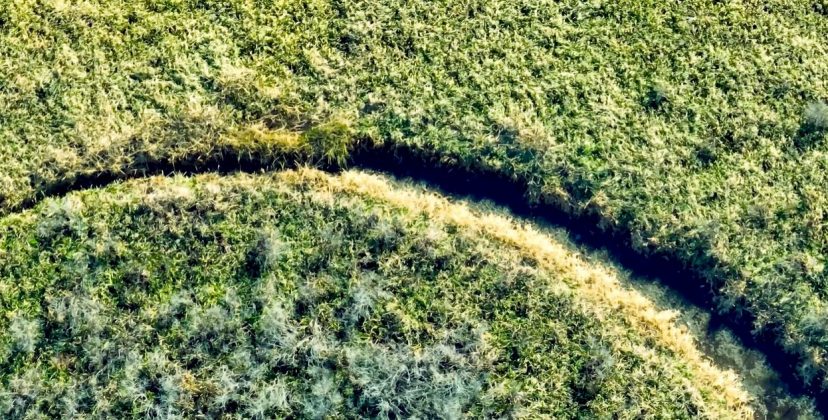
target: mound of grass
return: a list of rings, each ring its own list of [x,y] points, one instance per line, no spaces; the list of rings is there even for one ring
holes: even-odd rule
[[[624,276],[610,267],[587,261],[567,244],[501,215],[451,203],[432,194],[395,185],[377,176],[348,172],[337,178],[305,170],[269,176],[204,176],[140,180],[47,200],[33,209],[0,220],[0,411],[4,418],[192,416],[224,417],[323,416],[435,417],[482,416],[744,418],[750,414],[750,398],[732,372],[720,371],[702,358],[688,332],[674,324],[674,313],[657,310],[648,299],[619,285]]]
[[[800,360],[797,370],[805,383],[824,376],[828,366],[828,274],[824,268],[828,242],[824,116],[819,104],[828,99],[828,25],[821,2],[793,0],[752,1],[545,1],[541,0],[409,1],[297,1],[25,0],[0,4],[0,202],[7,211],[83,174],[132,172],[149,162],[200,162],[227,155],[263,159],[342,162],[355,143],[403,147],[449,166],[502,174],[530,187],[528,200],[552,203],[577,214],[597,216],[604,227],[625,234],[637,252],[673,257],[706,280],[722,313],[750,313],[757,335],[771,337]]]

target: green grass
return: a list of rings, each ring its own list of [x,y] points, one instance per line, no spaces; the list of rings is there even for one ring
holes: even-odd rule
[[[319,417],[409,416],[430,417],[551,416],[555,418],[743,418],[754,404],[736,377],[711,366],[696,352],[692,337],[640,295],[618,284],[626,277],[601,263],[585,261],[571,245],[514,223],[512,219],[459,205],[371,176],[351,173],[340,179],[305,171],[271,176],[205,176],[140,180],[47,200],[34,209],[0,219],[0,412],[4,418],[194,416],[237,418],[284,416]],[[809,413],[807,401],[791,406]]]
[[[229,154],[263,159],[342,162],[355,145],[406,147],[447,166],[500,173],[530,186],[529,201],[551,203],[574,213],[600,216],[604,228],[624,233],[637,253],[673,256],[712,287],[720,312],[751,314],[757,335],[773,337],[785,350],[801,360],[797,372],[806,384],[828,371],[828,276],[824,262],[828,247],[825,103],[828,98],[828,25],[824,1],[781,0],[761,1],[500,1],[359,1],[173,0],[103,1],[32,0],[0,4],[0,201],[7,212],[34,201],[52,187],[85,174],[132,172],[148,162],[198,162]]]

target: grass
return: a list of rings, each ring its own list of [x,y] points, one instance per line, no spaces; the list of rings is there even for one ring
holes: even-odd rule
[[[28,0],[0,4],[0,206],[8,213],[35,202],[54,187],[90,174],[135,174],[150,163],[199,163],[225,156],[251,156],[262,161],[342,164],[356,147],[401,147],[452,168],[475,172],[496,172],[530,188],[526,200],[553,204],[578,215],[596,216],[604,229],[622,233],[637,253],[674,258],[699,277],[715,298],[718,311],[732,315],[749,314],[757,337],[770,337],[795,359],[801,382],[827,390],[828,346],[825,257],[828,253],[824,102],[828,99],[828,27],[823,2],[791,0],[753,1],[521,1],[477,0],[463,2],[275,0],[198,1]]]
[[[586,417],[744,418],[761,404],[733,372],[720,370],[698,351],[693,334],[676,322],[674,312],[661,310],[643,295],[626,286],[630,280],[611,266],[585,257],[557,233],[545,232],[493,210],[452,203],[429,192],[390,182],[378,176],[350,171],[335,178],[310,170],[265,175],[161,177],[133,181],[47,200],[33,209],[1,219],[0,226],[0,410],[6,418],[192,416],[257,417],[290,416],[399,417],[517,416]],[[811,402],[788,400],[788,408],[813,416]]]

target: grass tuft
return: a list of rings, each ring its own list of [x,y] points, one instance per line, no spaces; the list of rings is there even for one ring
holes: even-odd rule
[[[343,117],[335,117],[326,122],[311,128],[302,134],[303,140],[307,142],[313,150],[316,157],[326,164],[331,164],[342,167],[347,162],[349,155],[354,143],[354,131],[349,121]]]

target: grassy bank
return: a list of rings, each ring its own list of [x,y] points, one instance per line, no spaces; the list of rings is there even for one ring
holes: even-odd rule
[[[220,415],[229,416],[415,415],[540,416],[715,418],[744,418],[752,411],[751,397],[733,373],[720,370],[701,357],[690,334],[674,322],[675,313],[661,311],[641,295],[621,285],[625,277],[611,267],[585,260],[572,246],[501,215],[451,203],[432,194],[392,184],[382,178],[353,172],[336,178],[308,170],[269,176],[153,178],[70,195],[0,221],[0,406],[5,417],[70,416]]]

